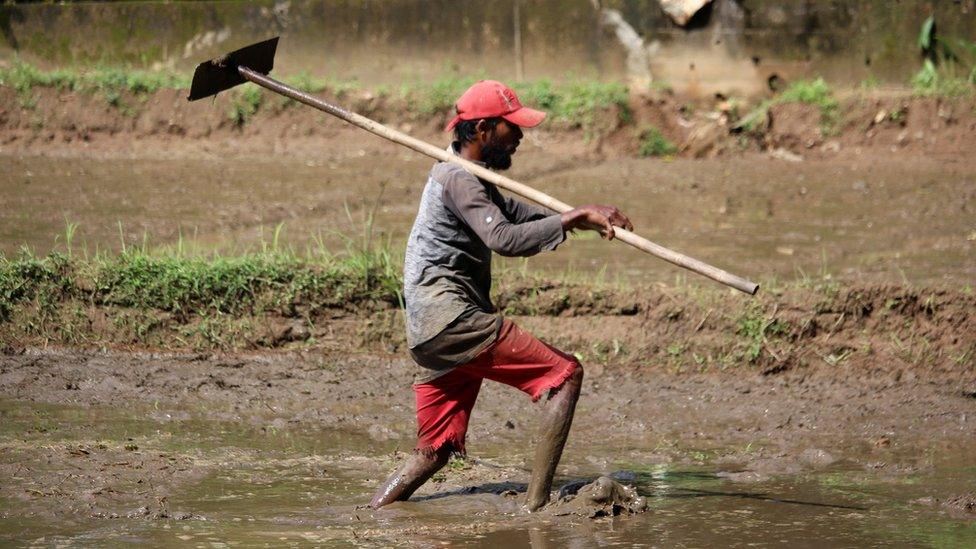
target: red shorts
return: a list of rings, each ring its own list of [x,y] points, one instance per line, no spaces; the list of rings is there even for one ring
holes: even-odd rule
[[[473,361],[455,368],[450,372],[427,383],[414,385],[417,409],[418,431],[417,451],[432,452],[449,442],[456,452],[463,453],[465,437],[469,419],[483,379],[493,380],[516,388],[526,393],[535,401],[546,391],[560,386],[580,364],[576,358],[540,341],[506,319],[502,325],[496,341],[478,355]]]

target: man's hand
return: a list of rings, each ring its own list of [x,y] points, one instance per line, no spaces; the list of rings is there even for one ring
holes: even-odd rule
[[[561,215],[563,231],[568,231],[581,228],[599,231],[602,237],[611,241],[615,237],[614,226],[625,228],[629,231],[633,231],[633,226],[629,219],[615,207],[603,205],[586,205],[574,209]]]

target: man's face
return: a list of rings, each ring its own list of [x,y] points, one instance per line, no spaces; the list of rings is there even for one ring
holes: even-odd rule
[[[502,170],[508,169],[512,162],[511,157],[516,151],[524,132],[517,126],[502,119],[494,128],[484,133],[482,149],[482,159],[488,168]]]

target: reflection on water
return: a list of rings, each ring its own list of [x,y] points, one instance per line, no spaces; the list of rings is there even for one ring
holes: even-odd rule
[[[529,546],[533,548],[604,546],[608,545],[670,547],[791,546],[829,546],[884,547],[895,545],[953,547],[971,547],[976,541],[976,523],[947,519],[911,502],[936,486],[948,486],[955,482],[972,484],[973,469],[941,470],[907,489],[904,485],[879,483],[876,479],[862,478],[852,470],[848,481],[841,489],[825,489],[817,475],[803,476],[747,485],[732,484],[706,471],[663,471],[653,475],[638,475],[640,489],[649,497],[652,507],[647,514],[600,521],[583,521],[572,525],[536,524],[517,529],[505,529],[462,539],[486,546]]]
[[[955,519],[915,500],[924,496],[975,488],[976,470],[969,459],[976,446],[944,453],[934,469],[897,478],[884,478],[860,468],[835,467],[820,473],[789,475],[753,483],[733,483],[715,467],[681,468],[637,464],[617,474],[649,498],[649,513],[599,520],[524,515],[513,498],[496,493],[520,485],[495,483],[441,492],[374,512],[360,507],[389,463],[376,461],[391,450],[361,435],[276,424],[250,425],[246,422],[208,420],[188,413],[53,406],[1,401],[3,466],[18,462],[22,467],[12,477],[51,475],[71,476],[82,470],[83,456],[64,469],[53,469],[37,456],[54,447],[108,447],[127,440],[149,454],[161,452],[187,458],[187,480],[173,485],[166,502],[171,516],[92,517],[82,505],[53,521],[45,512],[45,498],[18,497],[7,491],[0,517],[0,538],[37,546],[110,543],[195,544],[202,547],[308,545],[344,546],[349,544],[427,546],[440,543],[490,547],[584,547],[609,545],[686,547],[768,545],[888,546],[895,545],[973,546],[976,541],[976,522]],[[79,498],[67,492],[58,497]]]

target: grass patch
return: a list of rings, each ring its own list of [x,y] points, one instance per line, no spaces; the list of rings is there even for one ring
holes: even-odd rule
[[[582,129],[589,137],[598,131],[599,117],[612,109],[617,109],[617,122],[629,123],[632,117],[628,105],[628,89],[623,83],[607,83],[595,81],[574,81],[567,84],[557,85],[548,80],[543,79],[538,81],[516,84],[515,89],[524,105],[546,111],[553,120]]]
[[[368,233],[344,251],[333,255],[313,247],[300,254],[271,245],[262,251],[232,256],[186,256],[179,252],[151,253],[144,247],[90,257],[67,250],[40,258],[25,251],[11,258],[0,256],[0,348],[52,343],[103,347],[134,344],[153,348],[234,349],[276,348],[291,342],[315,346],[316,338],[332,349],[401,349],[405,342],[400,292],[402,258],[382,243],[371,247]],[[684,371],[755,367],[773,373],[812,362],[832,365],[890,363],[897,367],[939,364],[953,368],[971,361],[976,349],[970,336],[952,340],[930,340],[918,330],[918,318],[942,331],[970,320],[974,297],[964,292],[920,292],[906,288],[852,287],[827,294],[798,281],[766,286],[777,289],[755,299],[733,299],[721,288],[682,283],[666,289],[638,289],[631,285],[602,286],[591,279],[502,271],[496,279],[494,302],[505,314],[550,317],[579,317],[579,331],[567,331],[562,323],[538,322],[539,336],[593,364],[644,364]],[[593,323],[610,316],[633,317],[632,330],[592,330]]]
[[[125,69],[119,68],[99,68],[83,71],[68,69],[44,71],[31,64],[16,59],[9,68],[0,69],[0,85],[9,86],[16,90],[22,107],[31,109],[36,106],[35,87],[53,88],[59,91],[74,91],[102,94],[110,105],[118,107],[122,106],[121,97],[124,91],[137,95],[150,95],[162,89],[189,88],[189,78],[176,73]]]
[[[628,108],[628,89],[623,83],[606,83],[594,81],[574,81],[559,85],[547,79],[515,84],[513,87],[523,105],[546,111],[550,120],[575,128],[581,128],[589,136],[598,132],[599,116],[616,107],[618,120],[625,123],[630,121],[630,112]],[[453,113],[456,99],[480,78],[474,76],[444,75],[428,83],[419,83],[400,87],[400,98],[408,103],[408,111],[418,116],[426,116]]]
[[[304,255],[274,250],[232,257],[187,257],[177,254],[153,254],[143,250],[126,251],[116,256],[103,255],[82,259],[59,253],[39,258],[26,251],[13,258],[0,257],[0,322],[9,320],[13,308],[30,302],[46,310],[64,300],[79,299],[92,305],[161,311],[181,315],[235,315],[277,312],[290,317],[297,307],[309,309],[352,306],[381,302],[396,306],[400,301],[400,264],[388,250],[379,245],[370,250],[353,250],[341,255]]]
[[[755,109],[745,116],[736,124],[734,128],[754,134],[768,125],[768,115],[770,108],[776,105],[788,103],[800,103],[812,105],[819,107],[821,116],[820,124],[822,133],[827,136],[836,132],[836,126],[838,119],[839,104],[828,84],[821,77],[814,80],[803,80],[795,82],[780,94],[772,99],[764,101]]]
[[[262,103],[263,97],[262,88],[249,82],[244,84],[238,89],[231,92],[233,95],[231,106],[228,112],[228,117],[236,126],[243,126],[259,109]]]
[[[958,97],[972,95],[976,89],[976,43],[963,38],[951,39],[944,39],[936,34],[936,22],[934,16],[930,16],[922,23],[917,40],[917,46],[924,57],[923,66],[912,77],[910,83],[916,95],[927,96]]]
[[[746,347],[743,354],[749,362],[755,362],[759,359],[763,349],[768,345],[768,337],[781,336],[787,333],[789,328],[789,324],[771,317],[767,317],[758,306],[750,306],[737,318],[737,333],[745,338]]]
[[[638,137],[639,143],[638,154],[642,157],[657,157],[674,155],[677,151],[677,147],[664,136],[656,127],[648,126],[638,132]]]
[[[21,107],[33,109],[36,105],[35,89],[42,88],[102,94],[110,105],[125,109],[124,93],[145,96],[163,89],[187,89],[190,84],[189,74],[111,68],[42,70],[31,64],[16,60],[10,67],[0,70],[0,85],[11,87],[17,91]],[[514,88],[525,105],[547,111],[551,120],[575,128],[582,128],[588,136],[598,133],[604,125],[631,122],[631,115],[628,106],[628,88],[622,83],[575,79],[558,84],[546,79],[515,84]],[[403,104],[403,111],[416,118],[452,114],[457,97],[485,75],[465,75],[449,72],[431,80],[402,85],[397,90],[379,86],[374,94]],[[282,81],[306,93],[317,94],[327,90],[341,100],[355,91],[366,91],[359,82],[316,76],[304,71],[293,75],[279,76]],[[238,125],[246,124],[264,104],[261,87],[248,83],[231,91],[232,97],[228,118]],[[607,122],[603,116],[610,109],[616,109],[616,118]],[[294,101],[283,98],[282,106],[292,105]]]
[[[959,68],[952,64],[940,70],[931,59],[925,59],[922,68],[911,78],[911,85],[914,93],[918,96],[926,97],[933,96],[955,98],[972,95],[976,89],[976,66],[971,70],[967,76],[963,77],[958,74]]]
[[[356,80],[343,80],[316,76],[306,71],[302,71],[297,74],[281,77],[281,81],[305,93],[312,94],[319,94],[328,91],[338,99],[342,100],[352,92],[363,89]],[[295,100],[285,97],[280,97],[280,106],[287,107],[298,105]]]
[[[400,98],[407,103],[409,112],[421,116],[429,116],[443,113],[453,115],[455,102],[459,96],[479,79],[473,76],[463,76],[455,74],[445,74],[429,82],[418,82],[401,86],[399,90]]]

